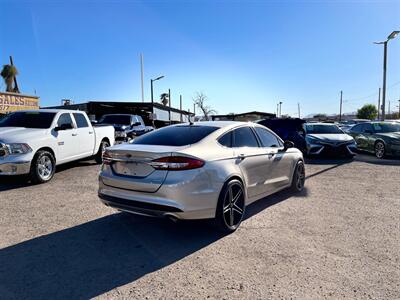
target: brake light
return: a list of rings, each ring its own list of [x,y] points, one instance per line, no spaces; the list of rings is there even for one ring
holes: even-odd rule
[[[110,153],[108,151],[104,151],[102,155],[102,160],[103,164],[108,165],[110,165],[112,161],[112,157]]]
[[[150,164],[154,169],[159,170],[168,170],[172,171],[183,170],[188,170],[192,169],[201,168],[205,163],[204,161],[197,159],[187,157],[177,156],[170,156],[168,157],[163,157],[152,161]]]

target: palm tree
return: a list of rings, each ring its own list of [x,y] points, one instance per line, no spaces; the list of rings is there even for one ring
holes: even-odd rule
[[[11,65],[4,65],[2,71],[1,70],[1,75],[3,78],[5,82],[6,86],[6,92],[19,92],[17,88],[17,87],[14,86],[15,77],[18,75],[18,71],[15,66]]]
[[[162,93],[160,96],[160,101],[165,107],[169,102],[169,94],[167,93]]]

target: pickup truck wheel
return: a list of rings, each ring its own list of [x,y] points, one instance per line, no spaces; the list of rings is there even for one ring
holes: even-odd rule
[[[99,164],[103,163],[102,162],[102,156],[106,148],[110,146],[110,145],[107,141],[103,140],[100,145],[98,152],[95,157],[95,161]]]
[[[40,150],[35,155],[32,161],[31,166],[30,175],[29,173],[30,180],[34,183],[44,183],[50,181],[54,175],[55,171],[55,160],[52,154],[48,151]]]

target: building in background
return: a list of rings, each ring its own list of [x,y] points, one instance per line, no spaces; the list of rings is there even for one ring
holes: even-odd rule
[[[174,124],[184,122],[188,122],[190,117],[194,117],[193,113],[163,105],[159,103],[143,102],[125,102],[103,101],[90,101],[85,103],[75,104],[69,104],[58,106],[44,107],[48,108],[78,110],[85,111],[91,120],[97,120],[105,114],[131,114],[140,115],[143,119],[146,125],[150,126],[153,125],[153,120],[156,128],[162,127],[170,124]]]
[[[277,116],[275,114],[271,113],[262,112],[254,111],[250,111],[252,112],[248,112],[237,114],[232,114],[234,113],[223,115],[213,115],[211,116],[212,120],[217,121],[228,121],[226,120],[235,121],[244,121],[242,122],[254,121],[262,119],[269,119],[274,118]]]
[[[17,93],[4,92],[0,92],[0,114],[5,114],[16,111],[20,110],[39,109],[39,97],[35,96],[25,95]]]

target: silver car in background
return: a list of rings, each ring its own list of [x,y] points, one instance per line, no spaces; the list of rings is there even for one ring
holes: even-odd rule
[[[305,180],[305,172],[302,153],[289,142],[284,142],[270,130],[258,124],[238,122],[221,122],[203,122],[168,126],[137,138],[132,143],[118,145],[107,149],[103,155],[104,163],[99,178],[99,197],[104,204],[120,210],[143,215],[166,217],[173,219],[202,219],[215,218],[218,227],[227,233],[237,229],[244,216],[246,205],[290,186],[294,192],[302,191]]]
[[[346,133],[341,130],[338,126],[334,124],[324,123],[307,123],[302,126],[304,126],[306,145],[306,154],[310,156],[320,155],[331,156],[336,156],[353,157],[357,150],[357,146],[356,142],[353,137]]]

